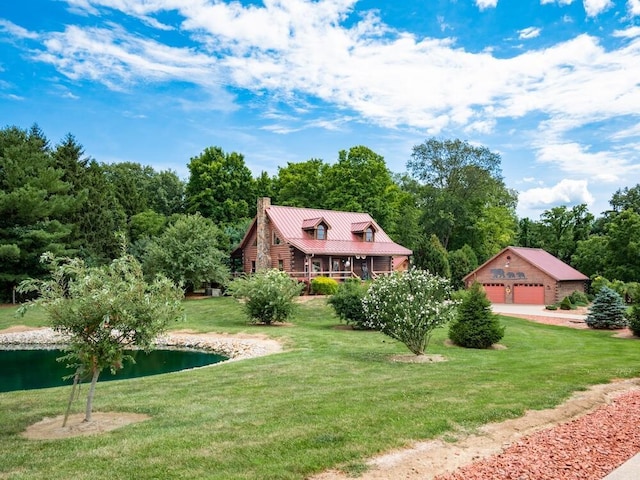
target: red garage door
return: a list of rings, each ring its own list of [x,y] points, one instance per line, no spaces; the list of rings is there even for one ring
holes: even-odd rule
[[[544,285],[514,285],[513,296],[515,304],[529,304],[544,305]]]
[[[483,284],[483,287],[486,293],[488,299],[493,303],[505,303],[505,288],[504,284]]]

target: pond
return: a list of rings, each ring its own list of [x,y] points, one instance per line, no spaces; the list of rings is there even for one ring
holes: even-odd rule
[[[35,389],[67,385],[72,385],[72,379],[63,380],[63,377],[73,374],[73,370],[66,367],[66,362],[59,362],[55,360],[66,353],[61,350],[0,350],[0,392]],[[140,351],[134,351],[130,352],[136,363],[126,362],[124,368],[120,370],[114,375],[107,369],[100,374],[99,382],[113,380],[118,380],[178,371],[212,364],[227,360],[227,357],[207,352],[180,350],[158,349],[147,353]]]

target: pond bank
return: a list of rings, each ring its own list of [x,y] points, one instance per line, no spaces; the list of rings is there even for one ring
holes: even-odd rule
[[[157,339],[156,343],[158,347],[183,348],[213,352],[227,357],[231,360],[238,360],[257,357],[280,352],[284,349],[280,343],[265,336],[253,335],[237,335],[214,333],[198,333],[186,330],[168,332]],[[35,329],[22,326],[16,326],[0,331],[0,349],[33,348],[50,348],[63,346],[66,342],[66,337],[48,328],[39,328]]]

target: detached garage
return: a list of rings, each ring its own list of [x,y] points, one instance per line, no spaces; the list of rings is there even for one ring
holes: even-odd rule
[[[588,277],[573,268],[542,249],[519,247],[507,247],[465,277],[464,281],[467,289],[476,281],[482,284],[489,300],[493,303],[550,305],[558,302],[575,291],[584,292]]]

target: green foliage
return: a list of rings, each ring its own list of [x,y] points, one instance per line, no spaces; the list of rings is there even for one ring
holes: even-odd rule
[[[451,273],[451,281],[454,288],[458,289],[464,287],[463,278],[468,274],[478,267],[478,261],[474,251],[469,245],[465,245],[461,248],[448,253],[448,257]]]
[[[404,343],[416,356],[424,354],[434,329],[447,323],[454,316],[456,304],[451,298],[451,287],[448,280],[428,272],[413,268],[406,272],[395,272],[391,275],[379,278],[371,284],[363,301],[363,308],[366,319],[365,325]]]
[[[224,286],[227,282],[229,277],[229,270],[224,263],[226,256],[218,247],[218,239],[222,234],[218,228],[208,219],[197,215],[177,215],[175,222],[166,229],[160,236],[154,239],[148,244],[144,262],[145,269],[151,276],[160,273],[172,279],[175,283],[183,285],[189,289],[199,288],[202,283],[213,284]]]
[[[447,278],[451,277],[451,272],[447,252],[438,239],[436,235],[432,235],[428,238],[422,240],[414,251],[413,259],[413,263],[417,268],[425,270],[437,275]]]
[[[201,155],[191,158],[188,166],[190,175],[186,188],[186,201],[188,213],[199,213],[205,217],[211,219],[217,226],[236,222],[242,218],[251,217],[255,214],[256,203],[255,188],[255,182],[249,169],[246,165],[243,155],[235,152],[225,153],[220,147],[207,147]]]
[[[572,302],[570,297],[566,296],[565,296],[560,303],[559,308],[562,310],[571,310],[575,309],[575,307]]]
[[[513,237],[516,229],[515,208],[518,195],[505,187],[501,174],[500,156],[485,147],[474,146],[458,139],[442,140],[432,138],[419,145],[414,146],[412,154],[407,166],[413,177],[422,183],[423,188],[416,192],[421,206],[424,231],[435,234],[447,251],[456,250],[467,244],[471,246],[481,260],[494,252],[495,248]]]
[[[326,201],[327,189],[325,185],[326,181],[326,174],[330,166],[319,159],[311,159],[304,162],[287,162],[286,167],[278,167],[278,174],[274,181],[274,198],[272,199],[276,204],[304,208],[315,208],[322,209],[327,207]],[[299,187],[304,184],[304,188]]]
[[[248,317],[257,323],[263,323],[269,325],[275,322],[284,322],[292,316],[296,309],[295,298],[299,296],[305,285],[291,278],[286,272],[271,269],[233,280],[229,286],[228,291],[235,298],[243,301],[243,308]]]
[[[145,283],[141,266],[132,256],[125,254],[103,267],[88,267],[83,260],[76,258],[58,258],[47,252],[42,258],[51,271],[51,277],[46,280],[32,280],[21,283],[20,288],[23,292],[36,291],[40,298],[23,306],[20,311],[24,313],[28,307],[39,306],[45,310],[53,329],[69,336],[68,352],[64,359],[75,369],[78,376],[91,378],[91,387],[88,394],[85,420],[90,422],[94,389],[100,372],[107,367],[115,374],[129,358],[124,351],[134,347],[149,350],[157,336],[164,331],[169,323],[180,318],[182,293],[170,280],[164,277],[157,277],[151,284]]]
[[[46,250],[63,255],[74,253],[70,244],[74,227],[69,218],[80,208],[79,198],[73,195],[70,183],[64,180],[64,172],[56,166],[46,139],[38,127],[34,125],[29,132],[12,126],[0,131],[0,255],[3,261],[0,270],[0,300],[11,298],[13,288],[22,280],[45,275],[46,271],[39,262],[40,257]]]
[[[371,328],[366,326],[366,319],[363,308],[362,301],[367,292],[368,284],[354,278],[348,278],[343,283],[339,284],[337,292],[328,299],[329,304],[343,321],[357,329],[364,329]]]
[[[632,332],[635,336],[640,337],[640,305],[636,304],[631,307],[627,314],[628,325]]]
[[[475,282],[465,294],[457,310],[456,318],[449,328],[449,337],[455,344],[469,348],[485,349],[500,341],[504,335],[504,327],[500,325],[497,315],[492,312],[491,303],[479,283]]]
[[[605,286],[601,288],[597,294],[586,318],[586,323],[590,328],[599,329],[617,329],[624,328],[627,324],[625,313],[626,309],[623,299],[620,295],[610,288]]]
[[[586,293],[581,291],[575,290],[577,291],[572,292],[569,298],[572,304],[578,306],[585,306],[589,304],[589,299]]]
[[[311,282],[311,293],[319,295],[331,295],[335,294],[338,290],[339,284],[335,279],[327,277],[315,277]]]

